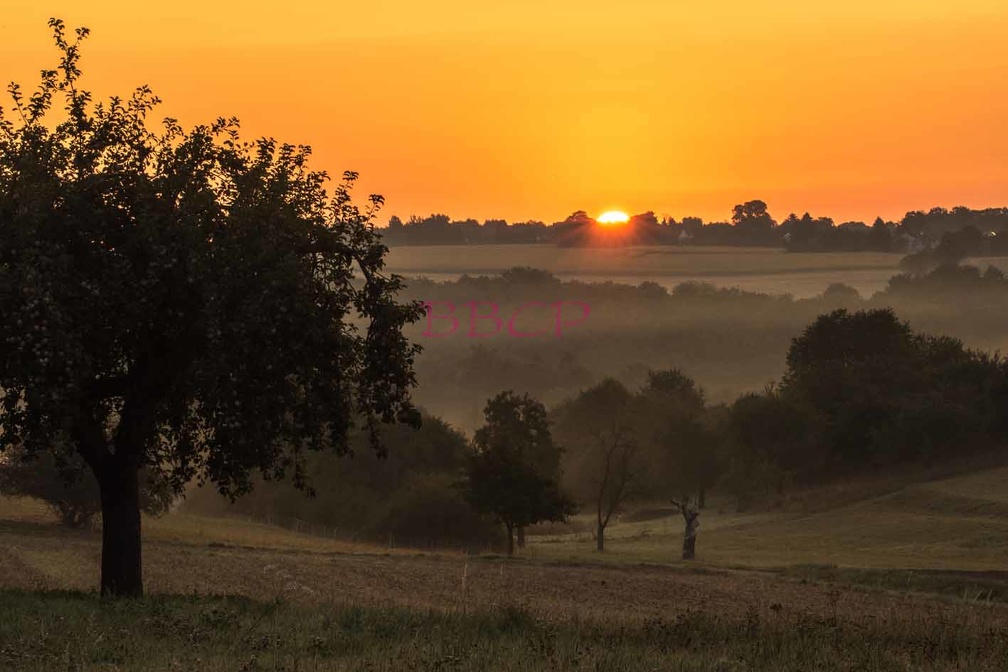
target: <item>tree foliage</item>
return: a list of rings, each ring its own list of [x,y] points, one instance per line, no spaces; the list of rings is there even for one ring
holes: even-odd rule
[[[475,509],[490,515],[507,529],[509,555],[514,554],[514,530],[543,521],[563,521],[574,511],[574,504],[560,489],[558,483],[560,453],[551,434],[545,407],[527,395],[520,396],[505,390],[487,402],[484,412],[486,424],[476,431],[473,442],[474,450],[467,468],[466,498]]]
[[[149,119],[160,100],[147,88],[97,104],[80,85],[80,47],[86,28],[69,40],[62,21],[51,20],[61,64],[43,72],[40,86],[28,97],[12,84],[13,113],[0,119],[0,386],[2,390],[0,449],[20,444],[29,455],[50,451],[56,439],[68,441],[96,475],[103,500],[103,592],[135,594],[141,591],[137,473],[144,467],[157,471],[177,491],[192,479],[213,482],[222,493],[234,497],[248,491],[253,470],[309,488],[303,461],[308,450],[345,450],[353,418],[362,417],[376,443],[379,423],[418,419],[409,399],[416,349],[400,331],[423,314],[420,304],[396,302],[401,279],[383,272],[385,249],[372,225],[381,197],[362,210],[350,198],[356,174],[349,171],[330,194],[325,173],[308,168],[310,149],[265,138],[252,142],[240,140],[238,120],[224,118],[186,130],[170,117],[158,126]],[[64,112],[52,111],[57,98],[64,100]]]
[[[915,332],[889,308],[850,313],[842,309],[821,316],[793,340],[787,356],[787,369],[779,391],[780,402],[793,409],[792,425],[807,428],[805,442],[815,459],[797,454],[779,457],[793,469],[804,459],[808,467],[819,466],[819,475],[856,471],[914,460],[933,460],[970,450],[978,450],[996,441],[1006,370],[1001,358],[968,349],[958,339]],[[794,445],[798,439],[781,423],[773,441],[785,445]]]
[[[209,514],[232,512],[285,522],[301,521],[326,528],[339,536],[414,546],[453,546],[479,550],[501,539],[498,528],[468,506],[458,486],[464,475],[470,451],[467,438],[436,416],[424,414],[421,427],[417,429],[401,424],[380,427],[380,439],[387,455],[380,457],[369,449],[365,430],[355,430],[350,438],[351,454],[344,458],[328,451],[307,456],[306,467],[317,487],[317,496],[307,499],[288,482],[256,482],[253,492],[230,504],[211,492],[191,492],[184,505],[186,509]]]
[[[647,383],[640,393],[639,412],[644,435],[651,447],[650,469],[651,489],[662,493],[666,497],[686,498],[691,496],[698,505],[702,504],[706,490],[716,483],[721,473],[720,436],[709,415],[704,391],[692,378],[680,370],[674,369],[649,372]]]

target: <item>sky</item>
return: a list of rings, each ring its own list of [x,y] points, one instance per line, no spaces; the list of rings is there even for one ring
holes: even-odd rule
[[[338,0],[137,2],[133,0],[5,0],[0,20],[0,79],[29,87],[56,58],[46,20],[52,15],[92,30],[81,64],[85,86],[102,98],[148,83],[165,102],[160,111],[189,125],[235,114],[247,135],[313,146],[315,166],[337,175],[348,169],[361,173],[360,191],[385,195],[384,217],[442,212],[460,218],[556,221],[579,209],[594,214],[610,209],[725,220],[735,203],[762,198],[779,220],[792,211],[845,220],[899,219],[908,209],[1008,206],[1008,4],[1001,0],[853,0],[844,2],[697,0],[511,0],[494,4],[448,0]]]

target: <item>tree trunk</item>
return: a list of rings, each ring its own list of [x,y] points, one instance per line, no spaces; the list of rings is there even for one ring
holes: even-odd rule
[[[508,557],[513,557],[514,553],[515,547],[514,531],[512,525],[507,525],[508,549]]]
[[[517,547],[523,549],[525,548],[526,542],[525,534],[525,530],[524,526],[522,526],[517,528]]]
[[[699,513],[694,510],[683,515],[686,523],[685,527],[682,556],[683,560],[692,560],[695,556],[695,548],[699,525]]]
[[[139,597],[143,595],[141,544],[141,523],[139,503],[139,470],[113,459],[98,478],[101,496],[102,514],[101,594],[105,596],[122,597]]]
[[[604,531],[605,527],[601,522],[597,522],[597,551],[602,552],[604,551]]]

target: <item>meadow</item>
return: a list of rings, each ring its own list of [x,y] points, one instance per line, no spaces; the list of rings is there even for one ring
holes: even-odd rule
[[[14,670],[348,670],[352,669],[695,670],[1004,670],[1008,664],[1008,576],[1003,559],[1008,542],[1008,469],[999,466],[948,478],[908,481],[886,487],[868,482],[803,494],[777,509],[742,514],[723,512],[716,498],[703,514],[697,563],[678,561],[681,521],[659,508],[639,511],[612,525],[605,554],[598,554],[577,524],[535,533],[520,558],[386,547],[298,533],[236,517],[213,518],[177,512],[144,521],[147,600],[109,604],[96,597],[100,537],[94,530],[68,531],[53,524],[41,504],[27,499],[0,499],[0,613],[0,668]]]

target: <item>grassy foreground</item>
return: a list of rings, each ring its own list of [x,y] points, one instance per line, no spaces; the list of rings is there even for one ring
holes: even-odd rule
[[[23,671],[86,670],[412,670],[774,670],[1008,670],[1008,632],[960,613],[929,618],[845,619],[833,615],[808,619],[752,611],[737,618],[700,611],[683,613],[674,618],[646,620],[631,627],[577,620],[548,621],[511,607],[466,614],[386,608],[256,602],[245,598],[158,596],[139,601],[103,602],[92,594],[64,592],[36,593],[0,590],[0,669]]]
[[[105,670],[622,670],[813,671],[1008,670],[1007,469],[1001,467],[952,478],[904,484],[882,492],[852,493],[784,511],[738,514],[713,510],[705,515],[698,563],[673,560],[682,531],[674,518],[629,520],[614,526],[606,554],[597,554],[579,532],[534,536],[522,559],[397,549],[301,534],[239,518],[213,518],[178,512],[145,523],[144,568],[148,599],[112,603],[97,598],[100,534],[59,528],[38,501],[0,498],[0,672]]]

